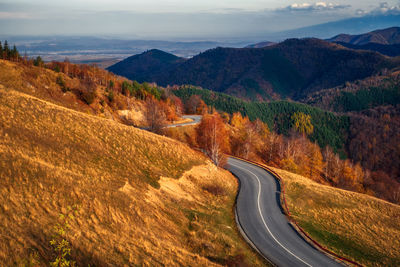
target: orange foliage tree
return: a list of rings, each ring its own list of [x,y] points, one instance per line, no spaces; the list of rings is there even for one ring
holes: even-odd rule
[[[228,152],[229,145],[229,141],[227,132],[226,128],[222,119],[218,113],[214,113],[212,114],[204,114],[202,119],[196,130],[197,134],[197,142],[199,146],[211,159],[217,166],[222,166],[225,162],[224,153]]]

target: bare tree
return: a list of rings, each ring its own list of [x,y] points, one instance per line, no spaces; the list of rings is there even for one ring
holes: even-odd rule
[[[156,99],[152,98],[148,98],[146,102],[145,117],[148,127],[149,131],[156,133],[162,133],[162,131],[165,125],[166,117],[164,110]]]
[[[197,139],[199,145],[217,166],[222,166],[224,163],[224,152],[226,152],[228,145],[228,135],[226,131],[225,126],[221,118],[217,112],[213,114],[205,114],[203,117],[201,122],[197,128]]]

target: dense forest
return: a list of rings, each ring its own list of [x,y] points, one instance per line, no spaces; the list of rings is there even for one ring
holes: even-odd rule
[[[199,95],[207,105],[211,106],[218,110],[232,114],[239,111],[244,116],[248,116],[250,120],[254,121],[258,118],[267,124],[270,129],[280,134],[289,135],[291,128],[291,116],[298,111],[311,116],[311,121],[314,126],[315,130],[310,136],[310,140],[318,142],[321,147],[328,145],[333,148],[336,152],[343,152],[348,132],[349,122],[349,118],[345,116],[339,116],[329,112],[303,104],[299,103],[284,101],[262,102],[247,102],[238,98],[221,93],[217,93],[212,91],[191,86],[183,86],[171,91],[185,102],[193,95]]]
[[[352,83],[348,82],[338,87],[330,89],[323,90],[310,95],[301,101],[306,104],[337,112],[341,112],[360,111],[380,106],[388,105],[392,105],[394,106],[400,103],[400,72],[396,71],[392,73],[388,72],[386,75],[374,76],[361,80]]]

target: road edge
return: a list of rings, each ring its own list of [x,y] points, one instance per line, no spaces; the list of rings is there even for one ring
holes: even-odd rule
[[[294,219],[291,215],[289,209],[287,205],[285,194],[285,189],[283,180],[278,173],[266,166],[262,164],[249,160],[244,159],[234,156],[229,156],[229,157],[243,161],[259,167],[263,169],[272,175],[278,182],[281,190],[280,195],[280,199],[281,205],[285,215],[288,219],[288,221],[299,235],[303,237],[306,242],[319,251],[329,257],[343,264],[347,265],[351,264],[355,266],[363,266],[356,262],[349,259],[343,257],[328,249],[324,247],[306,233],[299,225]],[[258,248],[257,250],[265,259],[265,256],[259,252]],[[239,182],[239,190],[240,188],[240,180]],[[235,209],[235,215],[236,213],[236,207]],[[249,238],[246,236],[247,240]],[[271,261],[267,259],[269,262]],[[235,203],[236,206],[236,200]]]
[[[257,247],[251,240],[246,233],[241,224],[239,218],[237,210],[237,202],[239,194],[241,187],[241,183],[239,178],[234,174],[228,170],[236,179],[238,183],[238,188],[237,193],[235,199],[234,208],[234,212],[236,224],[239,231],[245,241],[266,261],[273,266],[277,267],[277,265],[260,251]]]

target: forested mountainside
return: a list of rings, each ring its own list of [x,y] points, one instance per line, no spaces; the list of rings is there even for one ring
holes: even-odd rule
[[[139,82],[147,82],[151,80],[149,73],[150,74],[155,74],[164,72],[168,71],[175,65],[181,63],[185,61],[185,59],[157,49],[153,49],[148,51],[141,54],[132,56],[109,67],[108,70],[119,75],[135,80]]]
[[[390,57],[396,57],[400,55],[400,44],[385,45],[383,44],[374,43],[370,43],[362,45],[356,45],[348,43],[337,42],[338,44],[351,49],[360,50],[365,50],[374,51]]]
[[[375,51],[387,56],[395,57],[400,55],[400,27],[392,27],[386,29],[378,30],[358,35],[354,35],[342,34],[336,36],[328,40],[328,41],[336,43],[348,48],[356,50],[364,50]]]
[[[188,86],[184,86],[172,92],[186,102],[194,95],[199,95],[206,104],[213,107],[218,110],[232,114],[236,112],[241,112],[244,116],[248,116],[252,121],[259,119],[266,123],[271,130],[281,134],[289,135],[291,128],[291,114],[298,112],[302,112],[311,115],[311,121],[314,126],[314,132],[311,134],[310,139],[317,142],[322,147],[328,145],[338,152],[343,151],[345,146],[349,124],[348,116],[338,116],[330,112],[326,112],[321,109],[299,103],[284,101],[262,102],[247,102],[238,98],[221,93],[217,93],[209,90]]]
[[[353,81],[377,74],[384,69],[391,69],[399,65],[399,60],[388,58],[376,52],[360,51],[351,50],[335,44],[316,39],[290,39],[279,44],[263,48],[220,48],[212,49],[180,63],[167,63],[165,69],[160,71],[158,63],[154,65],[155,71],[148,71],[145,78],[150,82],[156,82],[162,86],[171,85],[191,84],[248,99],[276,99],[287,98],[298,99],[312,92],[340,85],[347,81]],[[116,74],[130,73],[129,78],[133,79],[136,74],[140,74],[151,68],[141,69],[134,69],[142,65],[141,58],[145,58],[147,63],[147,57],[152,55],[143,55],[127,62],[122,62],[123,70],[113,66],[109,68]],[[136,71],[129,72],[129,68]]]
[[[302,101],[306,104],[326,109],[331,111],[343,113],[350,117],[350,128],[348,144],[348,152],[351,158],[360,162],[365,166],[372,170],[385,172],[388,176],[393,177],[400,182],[400,174],[399,170],[400,162],[400,151],[398,145],[398,140],[400,140],[400,72],[396,71],[385,75],[371,77],[351,83],[347,83],[342,86],[325,90],[312,94]],[[382,177],[387,177],[382,173]]]
[[[377,30],[370,32],[362,34],[357,35],[341,34],[334,37],[327,41],[334,42],[338,42],[351,44],[356,45],[364,45],[372,43],[386,45],[400,44],[400,27],[392,27],[390,28]]]
[[[400,104],[400,74],[399,70],[394,72],[389,72],[384,75],[374,76],[352,82],[348,82],[340,86],[334,88],[322,90],[311,94],[301,100],[301,102],[328,110],[338,112],[359,111],[380,106]]]

